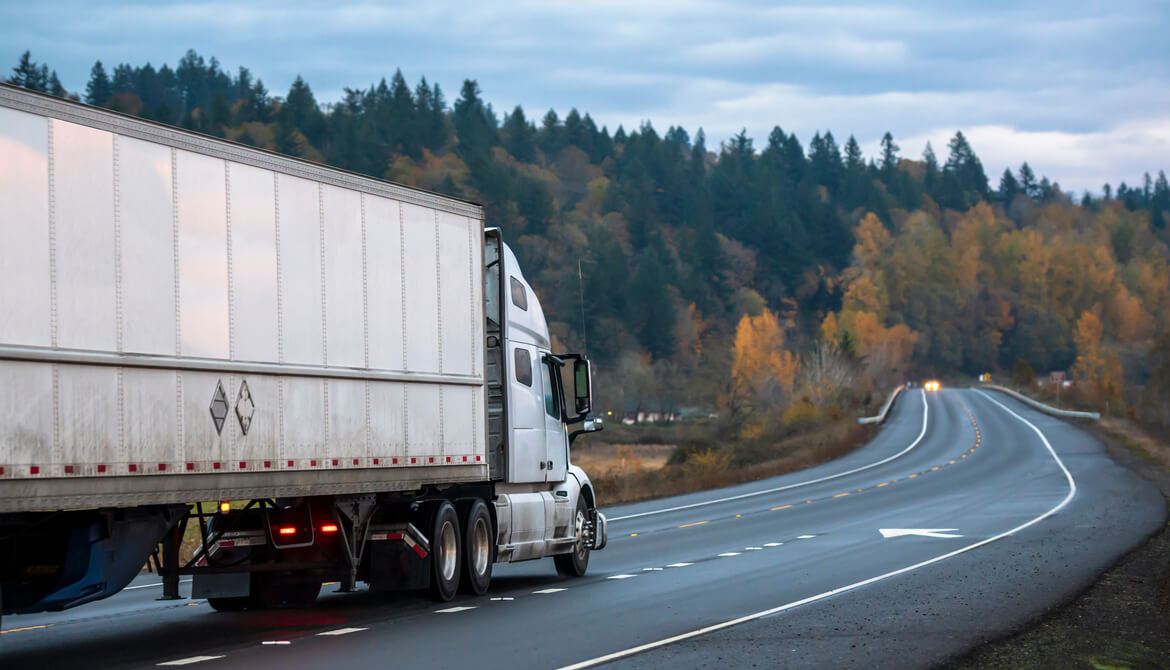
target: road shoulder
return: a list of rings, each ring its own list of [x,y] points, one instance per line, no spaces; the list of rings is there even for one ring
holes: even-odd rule
[[[1170,524],[1163,527],[1105,571],[1092,586],[1070,601],[1058,606],[1023,630],[1006,637],[984,644],[946,665],[953,670],[1007,667],[1038,668],[1170,668]],[[1165,445],[1152,445],[1128,424],[1108,423],[1104,427],[1086,426],[1105,446],[1112,460],[1155,486],[1170,503],[1170,465],[1160,461]]]

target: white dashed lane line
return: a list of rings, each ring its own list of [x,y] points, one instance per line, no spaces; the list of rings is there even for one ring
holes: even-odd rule
[[[263,641],[262,645],[268,646],[277,645],[289,645],[292,643],[287,640],[272,640],[268,641]]]
[[[812,539],[816,537],[815,535],[802,535],[797,538],[798,539]]]
[[[435,611],[435,613],[456,613],[464,611],[471,610],[476,608],[476,606],[455,606],[457,607],[452,607]]]
[[[620,580],[638,576],[634,574],[619,574],[617,575],[612,575],[606,579],[615,579]]]
[[[547,588],[539,590],[532,592],[535,594],[550,594],[559,592],[567,590],[564,588]]]
[[[361,627],[347,627],[323,632],[315,634],[318,636],[338,636],[367,630],[367,628]]]
[[[225,656],[219,655],[214,656],[197,656],[165,662],[157,664],[159,666],[183,666],[222,658]]]
[[[666,567],[671,568],[678,568],[685,567],[693,565],[693,563],[685,562],[681,562],[679,563],[675,563],[667,565]]]
[[[741,552],[726,552],[718,554],[718,557],[731,557],[740,555]]]
[[[491,601],[512,601],[515,599],[512,597],[493,597],[492,596]]]

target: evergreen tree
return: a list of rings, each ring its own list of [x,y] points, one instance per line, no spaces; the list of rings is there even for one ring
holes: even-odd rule
[[[97,60],[91,70],[91,74],[90,79],[86,87],[85,102],[92,105],[103,105],[108,101],[112,94],[112,88],[108,77],[100,60]]]
[[[1034,172],[1030,167],[1026,161],[1019,167],[1019,177],[1018,181],[1020,191],[1032,199],[1036,199],[1040,196]],[[1105,186],[1108,194],[1108,185]],[[1106,197],[1109,197],[1107,193]]]
[[[511,113],[506,115],[501,130],[501,139],[502,145],[513,157],[522,162],[534,162],[536,158],[536,130],[525,116],[521,106],[517,105]]]
[[[930,142],[927,140],[923,155],[925,166],[923,184],[924,191],[933,198],[937,200],[937,191],[940,171],[937,157]]]
[[[7,83],[35,91],[47,92],[49,81],[47,66],[39,66],[32,60],[30,51],[26,50],[21,56],[17,65],[13,69],[13,75],[8,79]]]
[[[1010,205],[1016,194],[1020,192],[1019,182],[1015,178],[1009,168],[1005,168],[999,184],[998,193],[1001,203],[1006,207]]]
[[[58,97],[67,97],[68,93],[64,88],[60,81],[56,71],[54,69],[50,75],[48,80],[47,91],[51,94]]]
[[[884,180],[889,183],[895,173],[899,160],[897,152],[901,149],[895,142],[891,133],[888,130],[883,136],[881,140],[881,147],[882,153],[880,167],[882,174]]]

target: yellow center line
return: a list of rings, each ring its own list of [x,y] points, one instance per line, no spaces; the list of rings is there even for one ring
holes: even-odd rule
[[[776,511],[786,509],[793,507],[793,505],[789,504],[790,505],[786,505],[778,507],[771,508],[770,512],[771,511]]]
[[[47,628],[54,624],[46,624],[42,625],[38,625],[20,628],[11,629],[0,631],[0,634],[4,634],[16,632],[22,632],[31,630]]]
[[[701,525],[709,523],[709,521],[702,521],[698,522],[690,523],[678,526],[678,528],[683,528]]]
[[[891,482],[885,482],[878,485],[877,486],[878,488],[886,486]]]
[[[832,497],[837,498],[838,498],[850,495],[850,493],[846,492],[845,493],[841,493],[834,496]]]
[[[911,474],[909,477],[910,479],[918,477],[918,474]]]
[[[950,464],[954,464],[958,461],[954,460],[952,460],[948,463]]]

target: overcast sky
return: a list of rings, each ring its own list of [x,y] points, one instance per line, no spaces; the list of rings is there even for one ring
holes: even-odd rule
[[[441,84],[452,103],[464,78],[478,79],[486,98],[500,114],[520,103],[537,120],[551,106],[562,116],[573,106],[613,129],[650,120],[660,132],[680,124],[692,134],[702,126],[712,147],[744,127],[760,149],[774,124],[797,134],[805,145],[815,131],[830,129],[841,143],[852,132],[872,156],[882,133],[890,129],[905,155],[918,157],[929,139],[944,160],[946,139],[961,128],[983,161],[994,186],[1004,167],[1025,161],[1069,190],[1098,192],[1103,182],[1139,184],[1142,173],[1170,167],[1170,2],[1048,0],[1024,3],[989,0],[974,3],[886,1],[847,6],[670,0],[584,2],[504,0],[486,2],[324,3],[290,0],[275,2],[172,3],[44,0],[0,3],[0,66],[11,67],[25,49],[58,71],[66,89],[83,90],[93,60],[174,66],[188,47],[218,59],[229,70],[245,65],[275,93],[283,93],[300,72],[323,103],[336,101],[344,87],[364,87],[400,67],[412,86],[422,75]]]

